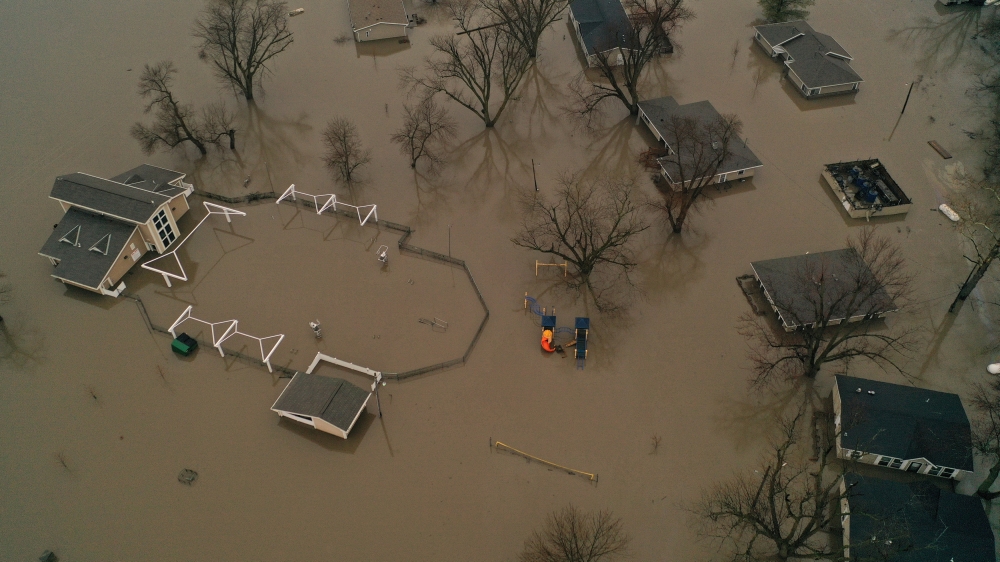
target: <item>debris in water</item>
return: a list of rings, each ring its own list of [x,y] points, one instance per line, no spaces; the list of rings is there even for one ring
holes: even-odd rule
[[[928,141],[928,143],[934,150],[938,152],[940,156],[944,159],[949,159],[953,156],[939,144],[935,141]]]
[[[198,477],[198,473],[196,471],[189,469],[183,469],[178,476],[178,481],[181,483],[189,486],[193,484]]]
[[[41,562],[58,562],[58,558],[51,550],[47,550],[42,553],[42,555],[37,559]]]
[[[953,210],[946,204],[941,204],[938,208],[941,212],[953,222],[958,222],[961,217]]]
[[[300,8],[290,11],[288,14],[289,17],[296,17],[294,16],[300,15],[305,12],[304,8]]]

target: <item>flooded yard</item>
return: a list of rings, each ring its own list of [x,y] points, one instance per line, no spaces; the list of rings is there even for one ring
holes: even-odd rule
[[[836,249],[868,222],[848,216],[819,175],[828,163],[878,158],[914,203],[909,213],[870,221],[901,246],[917,281],[913,308],[887,321],[922,326],[927,342],[904,366],[923,387],[966,395],[993,357],[994,325],[969,302],[953,317],[945,311],[968,272],[958,232],[936,208],[954,191],[956,171],[981,168],[983,109],[973,97],[977,8],[942,8],[930,0],[820,0],[810,13],[810,25],[836,38],[854,57],[852,66],[864,79],[858,95],[805,101],[751,38],[760,12],[753,0],[690,0],[697,17],[680,29],[674,54],[657,59],[648,71],[643,97],[674,96],[680,104],[708,99],[722,113],[739,114],[747,143],[764,164],[751,181],[711,195],[680,236],[659,219],[642,236],[636,277],[642,291],[627,319],[606,319],[565,288],[555,267],[535,273],[535,261],[550,259],[511,244],[522,222],[521,193],[552,194],[564,173],[631,175],[651,198],[657,193],[637,158],[655,139],[614,104],[593,131],[565,111],[584,60],[565,15],[548,30],[516,101],[490,131],[469,111],[442,100],[459,126],[440,175],[416,173],[389,137],[399,126],[406,93],[398,87],[399,69],[430,55],[429,38],[452,29],[441,7],[417,2],[409,7],[429,21],[411,30],[408,43],[355,44],[334,39],[350,32],[346,0],[297,2],[306,12],[290,21],[296,42],[275,61],[273,76],[253,108],[216,83],[190,32],[203,3],[197,0],[120,4],[94,1],[5,3],[0,10],[0,178],[0,268],[13,286],[13,301],[0,309],[7,327],[0,372],[0,559],[33,560],[49,548],[67,562],[111,560],[512,560],[546,515],[571,503],[587,510],[609,508],[624,521],[636,560],[699,560],[711,557],[711,545],[698,541],[685,507],[704,487],[753,465],[789,396],[749,393],[745,344],[734,326],[749,305],[735,278],[750,272],[751,261]],[[312,194],[331,193],[356,205],[377,204],[379,219],[413,227],[412,244],[466,261],[491,312],[467,364],[381,387],[382,419],[371,404],[347,441],[283,420],[269,409],[288,381],[258,365],[203,348],[186,360],[170,352],[170,338],[148,331],[133,300],[107,298],[57,283],[47,260],[36,254],[63,213],[49,195],[55,176],[77,171],[109,178],[143,162],[183,172],[196,189],[236,198],[252,192],[282,193],[291,183]],[[198,318],[239,321],[253,335],[287,334],[272,363],[304,370],[317,350],[379,371],[405,370],[463,355],[484,313],[464,271],[395,250],[399,234],[271,200],[232,205],[248,216],[210,219],[179,254],[192,276],[168,289],[158,274],[136,268],[124,280],[165,327],[190,304]],[[168,59],[178,66],[177,95],[198,105],[221,99],[237,114],[236,150],[173,150],[145,157],[128,132],[133,122],[147,119],[134,88],[144,64]],[[539,350],[536,320],[524,308],[525,292],[558,311],[559,326],[589,315],[593,340],[586,366]],[[351,117],[373,159],[350,190],[334,180],[322,160],[321,134],[328,119]],[[495,439],[545,460],[600,476],[597,484],[489,447]],[[906,383],[859,361],[848,366],[850,375]],[[835,368],[823,369],[815,386],[828,396]],[[383,243],[391,249],[387,269],[377,262],[374,251]],[[438,333],[418,319],[438,317],[450,323]],[[176,481],[183,468],[199,473],[190,487]],[[325,338],[316,341],[306,323],[320,319]],[[933,139],[955,156],[946,161],[927,144]],[[182,230],[198,223],[196,198]]]

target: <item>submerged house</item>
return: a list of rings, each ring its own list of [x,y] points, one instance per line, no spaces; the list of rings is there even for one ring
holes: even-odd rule
[[[817,32],[804,20],[755,26],[755,40],[770,57],[781,61],[785,65],[788,77],[804,97],[809,98],[857,92],[862,79],[850,65],[853,58],[841,45],[830,36]]]
[[[959,395],[841,375],[837,375],[833,392],[837,457],[908,472],[958,480],[972,474],[973,464],[970,424]]]
[[[975,562],[996,560],[994,535],[980,498],[956,494],[924,481],[904,483],[848,473],[843,476],[840,487],[840,514],[843,533],[844,558],[851,560],[891,560],[901,562]]]
[[[676,154],[676,147],[672,147],[668,141],[671,136],[666,129],[674,118],[695,119],[699,124],[708,125],[718,120],[722,117],[710,102],[703,101],[681,105],[671,96],[638,102],[639,114],[638,120],[645,124],[655,137],[662,143],[669,154]],[[748,178],[754,175],[756,169],[762,167],[762,163],[740,138],[732,138],[729,144],[727,154],[709,183],[720,184],[729,181]],[[664,157],[657,160],[660,166],[662,174],[673,190],[679,189],[680,180],[676,162],[669,158]],[[688,178],[683,182],[699,181],[704,178]],[[691,157],[689,153],[681,157]]]
[[[311,426],[317,429],[346,439],[351,430],[364,410],[372,394],[342,379],[300,372],[296,372],[271,409],[279,415]]]
[[[74,173],[57,177],[49,197],[58,201],[65,214],[39,252],[56,268],[51,276],[64,283],[107,295],[117,297],[125,287],[124,283],[115,286],[128,270],[148,251],[164,252],[178,238],[177,220],[189,210],[187,198],[193,191],[193,186],[183,182],[183,173],[144,164],[109,179],[102,178],[82,173]]]
[[[753,274],[763,291],[765,298],[776,313],[785,331],[790,332],[803,327],[813,327],[824,322],[830,327],[845,322],[856,322],[880,318],[899,309],[883,286],[875,284],[870,268],[853,248],[845,249],[751,262]],[[844,299],[843,296],[857,289],[859,282],[865,291],[862,299]],[[817,303],[831,303],[832,308],[817,309]],[[813,287],[822,288],[822,294],[804,290]]]
[[[349,9],[354,38],[356,42],[362,42],[401,37],[406,38],[409,25],[409,18],[402,0],[349,0]]]
[[[623,61],[623,54],[628,45],[628,38],[632,31],[632,23],[626,12],[621,0],[575,0],[569,4],[570,20],[576,32],[577,38],[589,67],[597,66],[598,55],[606,55],[609,63],[621,65]]]

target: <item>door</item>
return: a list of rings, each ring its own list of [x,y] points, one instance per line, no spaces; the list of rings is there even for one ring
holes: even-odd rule
[[[909,472],[915,472],[913,473],[919,472],[919,471],[922,467],[922,463],[915,462],[911,462],[908,466],[906,470]]]

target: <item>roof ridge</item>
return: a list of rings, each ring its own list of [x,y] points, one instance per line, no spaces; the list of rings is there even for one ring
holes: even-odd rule
[[[115,192],[98,185],[86,185],[66,179],[66,176],[60,176],[66,181],[80,185],[114,195],[154,205],[157,204],[155,200],[143,198],[139,193],[134,193],[130,192],[124,193]],[[116,186],[119,186],[134,190],[143,194],[156,195],[163,197],[167,196],[130,185],[103,178],[82,172],[75,172],[77,174],[110,183]]]

